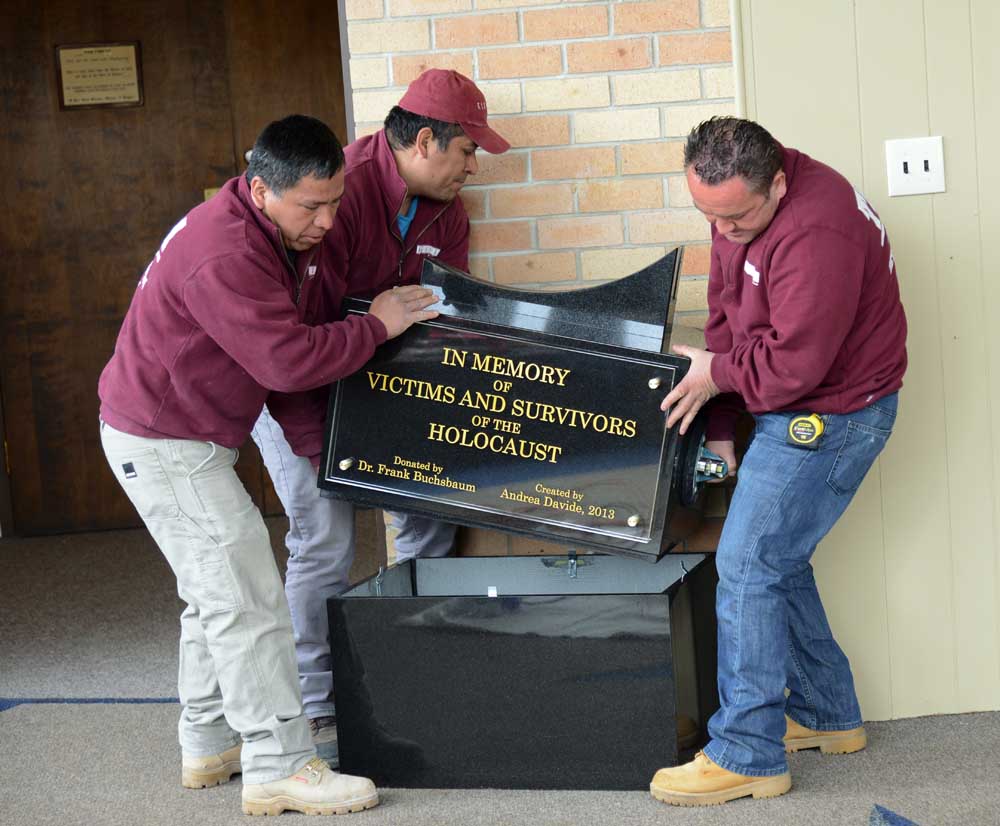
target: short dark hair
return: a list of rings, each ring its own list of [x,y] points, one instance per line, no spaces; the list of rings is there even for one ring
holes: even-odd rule
[[[334,133],[321,121],[305,115],[291,115],[267,125],[255,141],[246,174],[248,184],[258,175],[278,197],[296,184],[303,178],[310,175],[320,179],[329,179],[338,173],[345,163],[343,148]]]
[[[717,185],[737,176],[743,179],[752,191],[767,195],[775,175],[783,166],[782,147],[765,128],[754,122],[734,117],[714,117],[693,128],[688,136],[684,151],[684,168],[692,168],[702,182],[711,186]]]
[[[393,149],[403,149],[414,145],[420,130],[426,127],[430,129],[441,151],[446,151],[452,139],[463,135],[464,131],[458,123],[449,123],[413,113],[394,105],[383,122],[388,141]]]

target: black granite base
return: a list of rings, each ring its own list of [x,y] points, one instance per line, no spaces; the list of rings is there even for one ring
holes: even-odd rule
[[[418,560],[394,568],[329,602],[341,771],[372,777],[378,785],[402,787],[644,790],[656,769],[679,762],[676,723],[678,696],[695,697],[696,708],[685,710],[700,723],[710,715],[715,672],[706,673],[698,642],[715,629],[699,628],[695,608],[714,594],[693,592],[713,564],[701,555],[673,555],[656,564],[608,556]],[[696,645],[678,646],[672,636],[679,622]]]

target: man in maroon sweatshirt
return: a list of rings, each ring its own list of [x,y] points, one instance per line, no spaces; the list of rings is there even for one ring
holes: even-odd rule
[[[301,701],[289,612],[264,522],[232,467],[270,390],[301,391],[327,384],[360,368],[383,342],[436,313],[423,309],[435,301],[432,292],[413,285],[376,296],[367,315],[329,324],[315,323],[331,316],[322,282],[334,277],[321,242],[332,226],[344,191],[344,154],[334,134],[320,121],[293,115],[265,128],[256,141],[247,174],[228,181],[216,196],[193,209],[169,232],[141,278],[99,386],[102,443],[112,469],[176,575],[178,592],[187,605],[182,615],[179,678],[182,785],[191,788],[214,786],[243,771],[243,812],[275,815],[287,808],[315,815],[358,811],[378,804],[378,794],[370,780],[334,773],[316,754]],[[287,429],[293,442],[305,438],[290,419]]]
[[[367,299],[391,287],[418,283],[425,258],[433,257],[467,272],[470,224],[458,192],[478,170],[477,147],[497,155],[510,146],[488,126],[485,98],[473,82],[457,72],[432,68],[416,78],[386,118],[384,129],[355,141],[346,148],[346,192],[333,230],[323,239],[324,252],[333,258],[344,279],[328,282],[328,287]],[[294,629],[304,705],[320,755],[332,763],[338,758],[332,670],[326,605],[328,598],[346,590],[354,554],[354,506],[349,502],[321,497],[315,480],[326,410],[326,390],[321,390],[307,404],[273,393],[252,432],[289,520],[286,589]],[[456,526],[420,516],[390,513],[395,530],[396,561],[449,554],[453,546]],[[306,431],[311,404],[314,435],[293,444],[287,425],[290,408],[299,429]],[[338,306],[341,296],[333,294],[328,304]]]
[[[792,786],[785,753],[817,747],[826,753],[850,753],[866,747],[866,737],[848,660],[832,636],[809,563],[817,545],[840,517],[891,434],[906,362],[906,323],[886,228],[863,195],[834,170],[796,150],[783,147],[760,125],[735,118],[713,118],[692,130],[685,148],[685,171],[694,204],[713,225],[705,350],[679,346],[674,349],[692,360],[688,374],[663,401],[669,427],[679,422],[682,434],[701,407],[710,401],[707,446],[725,458],[735,474],[734,421],[742,407],[755,416],[755,431],[743,461],[717,552],[718,681],[721,707],[709,721],[709,742],[690,764],[658,771],[650,784],[653,797],[677,805],[710,805],[745,796],[770,797],[786,793]]]

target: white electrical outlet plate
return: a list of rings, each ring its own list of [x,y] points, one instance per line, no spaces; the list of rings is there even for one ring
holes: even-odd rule
[[[946,191],[943,158],[943,142],[941,136],[919,138],[887,140],[885,146],[888,182],[888,193],[890,197],[942,192]]]

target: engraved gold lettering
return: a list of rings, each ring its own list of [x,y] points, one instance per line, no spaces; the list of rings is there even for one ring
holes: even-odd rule
[[[393,458],[393,464],[418,470],[431,470],[431,462],[418,462],[406,459],[396,454]]]
[[[499,498],[536,505],[541,505],[541,499],[537,497],[529,495],[523,491],[511,491],[504,487]]]
[[[548,508],[567,511],[582,514],[584,509],[577,503],[559,499],[555,499],[550,496],[546,495],[543,501],[543,506]]]
[[[430,397],[433,401],[453,404],[455,399],[455,388],[451,386],[436,385],[435,390]]]
[[[484,356],[477,352],[473,352],[473,363],[470,368],[475,371],[494,372],[489,368],[492,363],[493,355],[488,355]]]
[[[463,350],[458,350],[448,347],[443,347],[443,357],[441,364],[449,366],[465,367],[466,363],[467,352]]]
[[[379,462],[377,472],[382,475],[407,480],[411,479],[410,470],[391,467]]]
[[[493,425],[494,429],[515,434],[519,434],[521,431],[521,425],[520,423],[503,420],[494,420]]]
[[[444,442],[453,445],[511,455],[543,462],[556,463],[563,450],[561,446],[504,436],[500,434],[491,435],[482,431],[470,432],[468,428],[461,428],[430,421],[429,426],[428,440]]]
[[[466,390],[458,402],[458,405],[472,408],[486,410],[490,412],[496,413],[505,412],[507,402],[505,398],[494,394],[484,393],[477,391]]]
[[[576,428],[589,429],[599,433],[607,432],[611,434],[630,438],[634,437],[636,430],[636,420],[624,420],[602,414],[522,399],[514,399],[511,404],[510,415],[521,418],[549,423],[554,423]]]
[[[534,490],[539,493],[544,493],[565,498],[569,498],[572,492],[569,490],[557,489],[548,487],[540,483],[535,485]]]
[[[476,484],[461,482],[446,476],[442,477],[435,473],[430,475],[417,471],[413,471],[413,481],[469,492],[476,492],[477,488]]]
[[[456,389],[449,385],[433,384],[427,381],[398,376],[391,376],[387,374],[368,371],[367,375],[371,389],[398,395],[404,395],[446,404],[454,404],[456,395]]]
[[[565,368],[559,368],[532,362],[516,361],[506,357],[472,352],[473,360],[469,369],[488,373],[531,381],[565,386],[565,381],[572,370]]]

